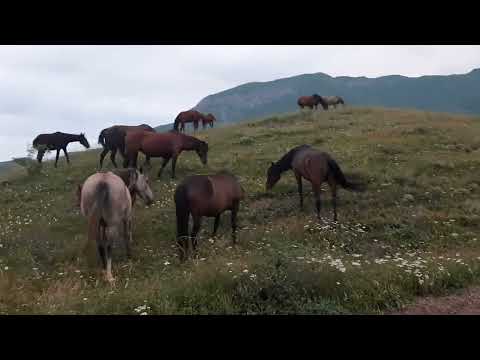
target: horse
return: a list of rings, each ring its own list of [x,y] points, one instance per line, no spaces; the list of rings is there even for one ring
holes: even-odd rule
[[[327,104],[327,108],[329,106],[334,106],[334,108],[336,108],[338,104],[343,104],[341,105],[345,106],[344,100],[341,97],[337,96],[329,96],[325,97],[322,97],[326,104]]]
[[[212,129],[215,121],[216,123],[216,119],[213,114],[210,113],[208,114],[202,118],[202,125],[203,129],[205,129],[207,124],[209,124]]]
[[[141,168],[138,175],[137,169],[133,168],[128,168],[124,169],[115,169],[111,172],[121,178],[129,190],[132,202],[132,208],[136,201],[137,190],[136,183],[139,176],[143,174],[143,170]],[[81,195],[82,185],[78,185],[77,192],[76,191],[77,197],[77,206],[80,206]],[[145,176],[145,180],[149,186],[149,181],[148,176]]]
[[[325,110],[329,109],[323,98],[317,94],[313,94],[312,96],[303,96],[299,97],[297,101],[297,105],[302,109],[305,107],[309,107],[311,109],[315,108],[316,110],[319,103],[321,104],[324,110]]]
[[[194,126],[194,131],[197,131],[198,129],[199,122],[204,120],[208,121],[203,114],[195,110],[189,110],[187,111],[183,111],[178,114],[174,121],[174,124],[173,129],[177,131],[184,132],[185,132],[185,123],[189,123],[192,122]],[[180,128],[179,130],[179,126],[180,124]]]
[[[200,229],[202,217],[205,216],[215,218],[212,236],[216,235],[220,222],[220,217],[223,212],[230,210],[231,214],[232,240],[235,246],[236,242],[237,216],[240,202],[244,197],[245,192],[235,177],[229,174],[217,174],[215,175],[196,175],[188,177],[180,184],[177,187],[174,196],[176,207],[177,231],[177,241],[180,251],[180,260],[183,262],[188,256],[188,250],[190,238],[188,232],[190,215],[192,215],[193,221],[193,227],[191,235],[193,251],[196,251],[197,245],[197,235]]]
[[[292,169],[295,175],[297,182],[300,201],[300,207],[303,212],[303,204],[302,177],[311,182],[316,201],[317,216],[320,220],[321,201],[320,197],[321,193],[321,186],[323,182],[327,181],[332,193],[333,215],[333,220],[337,222],[337,184],[348,190],[360,192],[365,191],[365,185],[360,183],[355,183],[346,179],[344,174],[335,160],[327,153],[316,150],[309,145],[301,145],[292,149],[279,160],[275,163],[272,162],[267,172],[266,191],[270,191],[279,180],[283,172]]]
[[[141,130],[155,132],[155,130],[150,126],[146,124],[142,124],[137,126],[117,125],[107,128],[102,130],[99,135],[98,142],[104,148],[100,155],[100,170],[103,165],[103,160],[110,150],[111,154],[110,157],[113,164],[116,168],[118,167],[115,160],[116,154],[118,150],[125,161],[125,139],[126,133],[130,131]],[[125,162],[124,160],[124,168],[125,166]]]
[[[113,239],[122,234],[123,242],[125,246],[127,255],[130,259],[131,255],[130,246],[132,242],[132,204],[130,192],[122,179],[111,172],[97,172],[86,179],[83,186],[79,186],[77,192],[80,197],[80,206],[81,214],[88,218],[88,242],[95,240],[102,263],[102,270],[105,276],[105,280],[111,283],[115,280],[112,275],[111,271]],[[132,179],[130,180],[131,188],[134,188],[136,193],[148,204],[153,203],[153,194],[148,184],[148,179],[136,170],[131,173]]]
[[[151,157],[162,157],[164,161],[158,173],[159,178],[167,164],[172,158],[172,179],[175,179],[175,172],[177,160],[182,151],[195,151],[199,157],[203,165],[207,165],[208,144],[205,142],[194,137],[177,132],[157,133],[153,133],[142,131],[129,132],[126,137],[126,152],[129,166],[137,167],[138,151],[142,152],[146,157],[145,164],[149,164]]]
[[[44,155],[47,150],[57,150],[56,154],[55,167],[56,169],[58,161],[60,150],[63,150],[68,164],[70,164],[69,156],[67,152],[67,147],[69,143],[74,142],[80,142],[86,149],[91,148],[83,132],[78,135],[59,132],[48,134],[41,134],[36,137],[33,141],[33,147],[38,150],[37,159],[39,163],[41,163]]]

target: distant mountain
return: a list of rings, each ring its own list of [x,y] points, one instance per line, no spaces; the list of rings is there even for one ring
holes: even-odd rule
[[[248,119],[257,118],[273,114],[294,111],[298,109],[296,102],[299,96],[317,93],[324,96],[337,95],[343,97],[347,104],[361,106],[374,106],[404,108],[413,108],[430,111],[473,114],[480,114],[480,69],[476,69],[466,74],[442,76],[425,76],[414,78],[396,75],[386,76],[376,78],[339,76],[334,78],[324,73],[306,74],[265,82],[257,82],[244,84],[206,97],[199,102],[195,109],[205,113],[212,112],[219,121],[230,123]],[[172,128],[170,123],[167,127]]]

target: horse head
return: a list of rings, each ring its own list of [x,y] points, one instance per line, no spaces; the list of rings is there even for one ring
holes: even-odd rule
[[[208,150],[208,145],[206,142],[199,140],[197,146],[195,150],[201,161],[203,165],[207,165],[207,160]]]
[[[154,198],[153,193],[149,185],[149,179],[147,175],[143,173],[143,170],[139,171],[136,169],[131,169],[129,176],[129,189],[130,191],[134,190],[144,201],[148,205],[152,204]]]
[[[81,133],[79,137],[79,141],[84,147],[88,149],[89,147],[90,149],[90,146],[88,140],[86,138],[84,133]]]
[[[316,104],[320,103],[325,110],[328,109],[328,105],[324,99],[320,96],[317,94],[312,95],[312,96],[315,100]]]
[[[280,167],[276,164],[272,162],[270,166],[267,171],[266,191],[268,191],[272,189],[274,185],[278,182],[281,176],[281,171]]]
[[[207,117],[210,121],[210,126],[213,127],[214,122],[216,122],[217,121],[214,115],[210,113],[207,116]]]

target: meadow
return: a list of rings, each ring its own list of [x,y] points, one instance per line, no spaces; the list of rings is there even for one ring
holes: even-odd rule
[[[295,112],[200,132],[197,136],[209,143],[208,165],[203,167],[194,152],[183,152],[177,164],[177,180],[170,179],[171,166],[167,166],[161,179],[155,178],[162,159],[152,159],[151,185],[155,195],[155,203],[147,208],[140,200],[135,206],[133,258],[127,261],[122,246],[114,249],[113,273],[117,280],[114,288],[105,283],[99,277],[99,265],[87,243],[85,218],[80,215],[75,196],[76,187],[97,169],[99,149],[71,154],[71,167],[61,158],[57,170],[50,161],[44,163],[41,170],[17,176],[0,191],[0,314],[381,314],[399,310],[421,296],[446,294],[478,283],[480,276],[480,118],[410,110],[347,107],[333,111]],[[225,169],[237,175],[248,196],[240,206],[238,244],[232,246],[228,213],[223,215],[217,238],[210,238],[214,219],[204,219],[200,235],[198,256],[181,265],[178,259],[175,240],[176,229],[173,196],[176,185],[187,175],[212,173]],[[270,194],[265,192],[266,171],[271,161],[276,161],[292,147],[306,143],[332,154],[346,174],[367,182],[367,192],[360,193],[339,190],[338,223],[332,223],[331,195],[324,183],[322,221],[317,221],[309,182],[304,182],[305,212],[300,212],[296,183],[292,172],[286,173]],[[112,167],[107,156],[104,169]]]

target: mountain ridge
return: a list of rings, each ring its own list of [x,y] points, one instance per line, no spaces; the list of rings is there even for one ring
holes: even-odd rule
[[[446,75],[423,75],[416,77],[412,77],[395,74],[371,78],[364,76],[357,77],[347,76],[338,76],[334,77],[322,72],[308,73],[261,82],[249,82],[207,96],[199,101],[193,109],[206,113],[211,112],[222,122],[231,123],[253,118],[298,110],[296,100],[299,96],[317,93],[321,95],[338,95],[343,97],[347,104],[358,106],[373,106],[403,108],[412,108],[429,111],[474,114],[480,114],[480,68],[476,68],[466,73]]]

